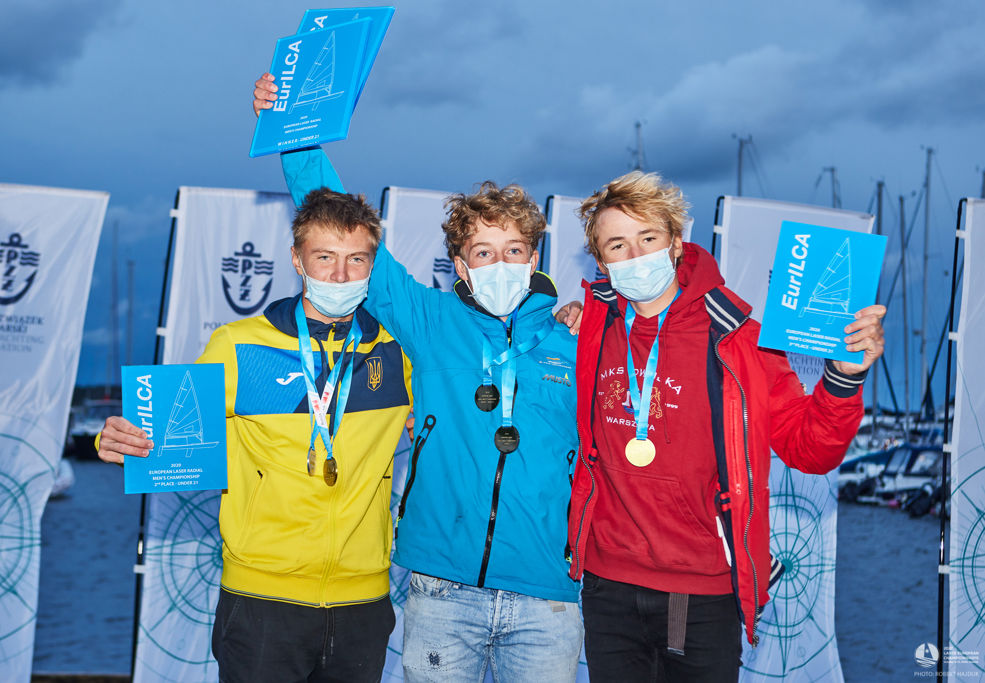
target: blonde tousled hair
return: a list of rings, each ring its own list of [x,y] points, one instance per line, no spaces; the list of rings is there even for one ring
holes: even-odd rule
[[[632,218],[645,222],[670,233],[672,239],[682,237],[689,207],[680,188],[664,180],[658,174],[632,171],[609,182],[582,203],[579,212],[584,224],[586,240],[586,248],[599,262],[603,261],[596,241],[598,216],[606,208],[617,208]]]

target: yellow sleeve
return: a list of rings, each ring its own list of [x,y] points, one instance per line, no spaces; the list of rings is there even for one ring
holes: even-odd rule
[[[216,363],[224,365],[225,397],[225,413],[227,418],[235,416],[235,408],[238,372],[234,341],[228,325],[223,325],[214,331],[205,349],[196,362],[200,364]]]

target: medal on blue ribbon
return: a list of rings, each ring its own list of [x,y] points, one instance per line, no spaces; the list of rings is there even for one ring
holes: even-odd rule
[[[655,445],[648,439],[649,413],[659,354],[659,332],[670,306],[669,304],[658,316],[658,331],[650,347],[641,387],[637,382],[630,340],[631,329],[636,316],[636,310],[627,302],[625,318],[627,349],[628,392],[634,414],[636,427],[635,436],[626,443],[625,456],[630,463],[638,467],[645,467],[655,459]]]
[[[323,468],[323,478],[327,485],[332,486],[337,482],[338,466],[333,454],[333,442],[338,433],[350,390],[356,349],[361,340],[361,332],[356,316],[352,318],[350,329],[344,341],[339,358],[328,374],[322,394],[318,394],[315,382],[313,351],[302,302],[299,298],[295,311],[302,370],[307,390],[312,429],[307,456],[307,470],[309,475],[314,476],[316,472],[317,456],[315,448],[316,439],[320,437],[326,449],[327,455]],[[337,386],[336,407],[330,432],[326,416]],[[352,348],[350,363],[345,364],[345,354],[351,342]]]
[[[554,323],[553,319],[548,319],[531,337],[524,342],[508,348],[497,356],[493,357],[492,344],[488,338],[483,337],[483,381],[475,393],[475,403],[480,410],[490,412],[502,401],[502,417],[500,426],[494,433],[494,446],[502,453],[506,454],[517,450],[519,442],[519,433],[512,421],[514,394],[516,383],[516,358],[538,346],[550,333]],[[502,366],[499,390],[493,383],[492,369],[496,366]],[[511,316],[510,328],[514,337],[516,333],[517,310]]]

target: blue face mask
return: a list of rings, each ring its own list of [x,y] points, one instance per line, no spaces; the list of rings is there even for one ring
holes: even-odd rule
[[[334,318],[347,316],[354,312],[359,305],[366,297],[368,292],[369,278],[341,283],[324,282],[310,277],[305,272],[302,264],[301,268],[305,281],[305,296],[316,310],[323,315]]]
[[[498,317],[507,316],[515,310],[529,289],[530,275],[530,263],[509,263],[502,261],[473,269],[466,266],[474,299],[490,313]]]
[[[613,288],[628,300],[641,303],[650,303],[665,293],[675,279],[676,272],[669,253],[669,247],[655,252],[623,261],[606,264],[609,274],[609,278]]]

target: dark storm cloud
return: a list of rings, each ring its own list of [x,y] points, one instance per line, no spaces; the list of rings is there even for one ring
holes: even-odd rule
[[[703,62],[681,73],[666,89],[614,82],[602,87],[583,87],[566,101],[557,103],[539,123],[522,160],[529,171],[574,183],[627,170],[633,121],[645,119],[644,133],[649,167],[661,170],[680,182],[711,181],[734,174],[736,159],[733,134],[753,134],[760,148],[783,154],[798,144],[841,126],[869,124],[881,130],[949,124],[977,125],[985,108],[985,55],[979,47],[985,24],[978,12],[961,24],[942,14],[919,22],[894,17],[883,22],[876,31],[870,26],[853,26],[825,49],[811,49],[797,45],[766,45],[716,61]]]
[[[373,74],[387,106],[406,105],[417,108],[435,108],[447,106],[470,106],[481,100],[483,91],[493,83],[502,83],[509,70],[516,67],[516,60],[511,58],[518,46],[522,46],[527,30],[524,23],[515,21],[516,12],[510,8],[510,3],[470,6],[469,12],[463,12],[457,3],[446,0],[429,7],[417,7],[415,12],[397,10]]]
[[[85,2],[78,0],[62,0],[54,2],[30,2],[26,0],[9,0],[0,11],[0,77],[6,85],[25,84],[47,84],[56,80],[63,68],[81,55],[87,38],[94,32],[105,25],[120,5],[120,0],[96,0]]]

